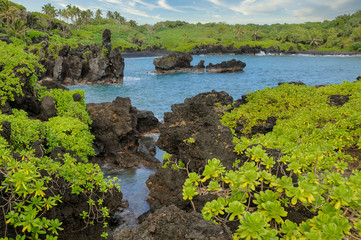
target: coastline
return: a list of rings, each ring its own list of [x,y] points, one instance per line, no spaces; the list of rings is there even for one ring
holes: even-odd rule
[[[247,53],[244,54],[228,52],[223,53],[217,52],[201,54],[191,54],[194,55],[258,55],[264,53],[264,55],[298,55],[331,56],[361,56],[361,52],[338,51],[319,51],[315,50],[305,51],[284,51],[270,52],[262,50],[257,53],[253,54]],[[122,52],[121,54],[123,58],[131,58],[152,57],[157,57],[165,55],[175,51],[165,50],[161,50],[159,51],[142,51],[126,52]]]

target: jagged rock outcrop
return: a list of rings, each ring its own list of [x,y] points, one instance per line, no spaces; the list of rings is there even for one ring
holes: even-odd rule
[[[211,73],[224,73],[237,72],[241,71],[246,67],[246,63],[243,62],[239,60],[231,59],[233,60],[225,61],[224,61],[218,64],[215,64],[215,65],[211,63],[210,64],[206,66],[206,72]]]
[[[120,240],[124,239],[131,240],[136,240],[140,239],[145,240],[200,240],[232,240],[232,235],[228,227],[219,224],[217,225],[213,222],[204,220],[201,214],[196,212],[187,213],[172,205],[168,207],[164,207],[149,215],[146,221],[135,227],[123,227],[116,229],[113,238],[115,240]]]
[[[172,106],[172,112],[165,113],[164,118],[164,123],[160,128],[160,136],[157,142],[158,147],[167,152],[172,154],[171,161],[177,161],[181,160],[186,164],[191,172],[195,172],[202,171],[208,160],[208,159],[217,158],[221,160],[224,166],[230,169],[238,156],[233,151],[234,146],[232,142],[233,137],[230,129],[221,125],[219,114],[223,112],[224,108],[220,106],[216,106],[216,102],[222,105],[232,104],[233,100],[226,92],[213,92],[203,93],[191,98],[186,99],[184,103],[180,104],[176,104]],[[149,202],[153,210],[165,205],[169,205],[173,204],[182,209],[191,209],[190,201],[183,201],[182,190],[182,186],[187,176],[186,171],[176,171],[170,168],[165,169],[161,168],[154,174],[149,177],[147,181],[147,185],[150,190],[149,197]],[[203,206],[205,202],[211,200],[213,196],[206,196],[197,196],[194,200],[196,207]],[[190,143],[185,140],[193,137],[195,143]]]
[[[166,55],[162,57],[156,58],[153,61],[154,66],[155,64],[156,73],[167,73],[188,72],[204,72],[204,61],[202,60],[195,66],[190,65],[193,59],[193,58],[190,54],[182,52],[173,52],[171,53]]]
[[[53,53],[49,48],[47,41],[42,42],[43,48],[40,53],[41,59],[40,61],[44,66],[46,70],[42,77],[45,78],[50,78],[63,84],[75,84],[79,83],[94,84],[119,83],[123,81],[124,71],[124,61],[119,48],[112,49],[110,38],[111,36],[110,30],[105,29],[103,33],[103,41],[102,46],[88,45],[84,46],[80,44],[74,49],[68,45],[64,45],[57,53]]]
[[[117,97],[113,102],[103,103],[93,103],[87,104],[87,109],[93,122],[91,126],[91,131],[95,138],[94,145],[97,155],[93,160],[107,161],[118,164],[123,167],[135,167],[140,166],[144,159],[152,164],[158,163],[159,161],[153,157],[139,152],[138,149],[141,135],[148,132],[157,131],[160,122],[155,118],[153,113],[148,111],[139,111],[131,105],[131,102],[129,98],[125,98]]]

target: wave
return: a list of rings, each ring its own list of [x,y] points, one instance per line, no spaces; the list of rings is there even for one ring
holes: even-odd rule
[[[139,77],[129,76],[125,76],[124,79],[124,81],[138,81],[142,79]]]

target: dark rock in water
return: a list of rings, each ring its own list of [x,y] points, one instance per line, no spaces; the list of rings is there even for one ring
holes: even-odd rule
[[[160,128],[160,136],[157,144],[162,150],[179,157],[185,162],[190,161],[189,168],[192,171],[197,171],[205,165],[208,159],[217,158],[221,159],[226,167],[231,168],[236,156],[233,150],[233,144],[229,144],[233,139],[232,134],[229,128],[223,126],[220,122],[220,115],[225,108],[221,106],[216,106],[216,104],[227,105],[232,104],[233,98],[225,92],[221,92],[211,91],[213,92],[201,93],[194,97],[186,99],[184,103],[171,105],[172,112],[168,112],[164,114],[164,123]],[[189,139],[191,137],[195,139],[195,143],[187,143],[183,141]]]
[[[242,71],[246,66],[246,63],[243,62],[239,60],[239,61],[233,59],[229,61],[224,61],[218,64],[215,64],[215,65],[211,63],[206,67],[206,72],[211,73],[226,73]]]
[[[150,112],[140,111],[133,107],[129,98],[125,98],[117,97],[112,103],[93,103],[87,104],[87,109],[93,122],[91,125],[91,133],[95,136],[94,145],[97,155],[94,160],[107,161],[118,164],[123,167],[136,167],[140,166],[143,160],[153,163],[160,162],[153,157],[146,158],[145,160],[143,154],[139,155],[137,151],[139,144],[140,135],[139,130],[144,131],[157,131],[159,123],[157,119]]]
[[[191,66],[191,61],[192,63],[193,58],[190,54],[182,52],[173,52],[171,53],[166,55],[162,57],[156,58],[153,60],[153,64],[154,64],[156,69],[156,73],[166,73],[187,72],[204,72],[204,61],[201,61],[198,65],[194,66]]]
[[[213,222],[204,220],[201,214],[196,212],[192,212],[188,213],[181,210],[174,206],[170,206],[168,207],[164,207],[150,215],[143,223],[135,227],[123,227],[116,229],[113,238],[115,240],[127,239],[128,240],[140,240],[138,239],[147,240],[191,240],[231,240],[232,238],[230,230],[225,226],[221,224],[217,225]]]
[[[189,54],[182,52],[174,52],[159,58],[155,58],[153,61],[153,65],[154,64],[156,69],[165,70],[173,70],[181,68],[190,68],[192,64],[190,64],[193,59],[193,57]]]
[[[163,150],[172,154],[171,161],[177,161],[181,160],[187,165],[190,172],[201,172],[209,159],[216,158],[220,159],[226,168],[231,169],[234,162],[237,158],[237,154],[233,152],[234,144],[232,143],[233,137],[230,129],[220,124],[220,115],[225,108],[221,106],[216,106],[216,102],[222,105],[232,104],[233,98],[225,92],[213,92],[203,93],[191,98],[186,99],[184,103],[180,104],[176,104],[172,106],[172,112],[165,113],[164,118],[164,123],[160,128],[160,136],[157,145]],[[150,190],[149,197],[149,201],[152,211],[161,207],[161,206],[173,204],[182,209],[191,209],[190,201],[183,201],[182,190],[182,186],[187,176],[186,171],[176,171],[170,168],[164,169],[162,168],[148,178],[147,185]],[[198,211],[206,200],[207,202],[211,196],[205,196],[203,198],[197,196],[193,199]],[[193,138],[196,142],[190,144],[183,140]]]
[[[106,29],[103,33],[103,46],[82,46],[80,43],[77,48],[71,49],[69,45],[65,45],[55,54],[49,50],[47,45],[43,46],[41,57],[43,56],[40,62],[43,64],[46,70],[42,77],[45,78],[50,78],[57,82],[65,84],[75,84],[79,83],[94,84],[119,83],[123,81],[124,71],[124,61],[119,48],[112,49],[112,45],[110,41],[111,33],[109,29]]]
[[[282,86],[281,85],[286,83],[288,84],[291,84],[301,86],[306,86],[306,84],[300,81],[294,82],[296,81],[291,81],[293,82],[280,82],[279,81],[278,86]]]
[[[267,49],[264,49],[258,46],[250,47],[249,45],[243,46],[238,47],[240,48],[235,48],[233,43],[228,46],[224,46],[219,44],[215,44],[207,43],[209,44],[196,45],[190,52],[190,54],[194,55],[209,54],[256,54],[261,52],[262,51],[268,52]]]
[[[159,130],[158,129],[160,125],[159,120],[155,117],[153,112],[144,110],[142,111],[138,111],[137,113],[137,117],[138,121],[137,122],[137,131],[141,134],[149,133],[155,130]]]

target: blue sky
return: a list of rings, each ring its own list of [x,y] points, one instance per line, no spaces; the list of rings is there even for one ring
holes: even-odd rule
[[[15,2],[24,5],[28,11],[36,11],[41,12],[41,7],[49,2],[58,9],[63,8],[69,4],[78,6],[81,9],[102,10],[105,16],[107,11],[117,11],[128,20],[134,20],[139,24],[153,24],[160,21],[169,20],[180,20],[192,23],[223,22],[231,24],[244,24],[251,23],[262,24],[285,23],[301,23],[311,21],[334,20],[338,15],[351,14],[361,9],[361,0],[183,0],[179,1],[175,0],[80,0],[76,1],[72,0],[12,0]]]

